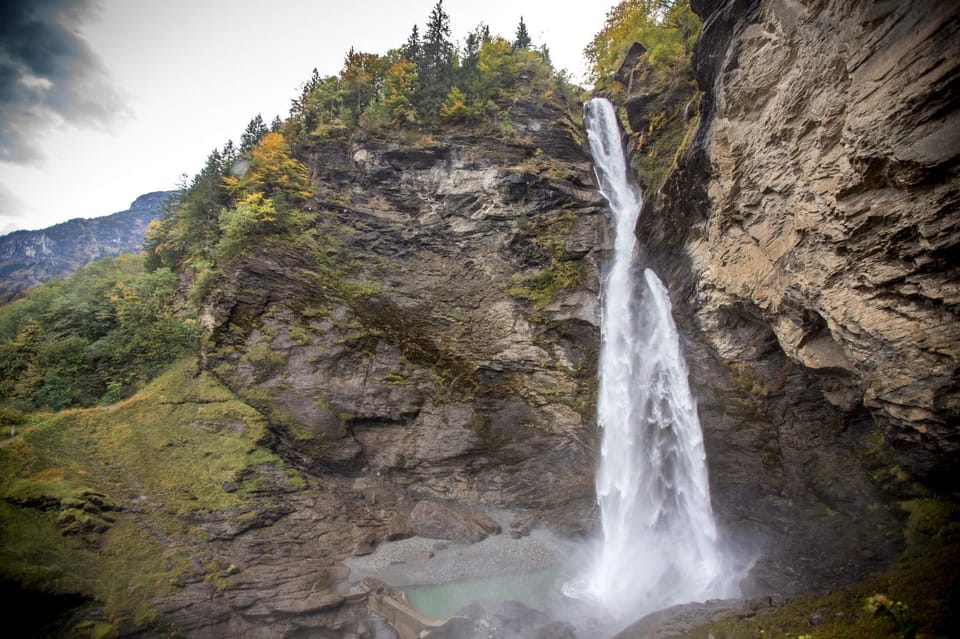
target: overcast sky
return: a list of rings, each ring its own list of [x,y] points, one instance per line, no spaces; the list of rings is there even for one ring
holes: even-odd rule
[[[94,217],[126,209],[135,197],[148,191],[174,189],[182,173],[192,175],[200,169],[210,151],[238,138],[249,120],[259,112],[268,123],[276,114],[286,118],[291,100],[315,67],[322,75],[337,74],[348,48],[379,54],[404,43],[414,23],[422,30],[436,0],[100,0],[0,0],[0,235],[18,229],[38,229],[75,217]],[[454,38],[459,41],[482,21],[495,33],[512,39],[521,14],[536,45],[547,44],[555,66],[580,79],[584,69],[582,50],[602,25],[614,0],[444,0]]]

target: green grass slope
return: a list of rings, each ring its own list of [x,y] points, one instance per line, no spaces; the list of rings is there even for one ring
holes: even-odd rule
[[[264,501],[261,489],[267,471],[274,483],[278,475],[286,481],[288,491],[302,487],[302,480],[262,444],[268,436],[264,418],[205,373],[198,374],[195,359],[179,361],[136,395],[113,406],[34,415],[15,437],[6,437],[0,446],[0,576],[26,588],[52,594],[78,594],[96,601],[105,618],[100,624],[87,624],[88,634],[107,632],[112,624],[142,625],[156,618],[151,602],[199,574],[214,581],[230,570],[204,549],[203,522],[216,517],[238,523],[255,518]]]

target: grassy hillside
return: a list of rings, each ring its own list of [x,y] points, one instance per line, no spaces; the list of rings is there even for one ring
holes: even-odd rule
[[[259,496],[264,471],[287,478],[288,490],[302,486],[301,480],[261,444],[267,436],[263,418],[204,373],[196,375],[196,361],[186,358],[128,400],[108,407],[35,414],[15,437],[6,436],[0,448],[0,573],[29,588],[55,594],[79,594],[101,603],[108,623],[138,625],[154,620],[151,600],[168,592],[185,580],[201,577],[214,582],[231,568],[204,548],[204,520],[227,516],[239,526],[255,519],[264,502]]]

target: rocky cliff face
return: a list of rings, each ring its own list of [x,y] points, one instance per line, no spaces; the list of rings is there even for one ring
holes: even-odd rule
[[[271,419],[278,449],[305,470],[354,477],[360,486],[383,484],[406,497],[453,500],[481,507],[529,509],[582,529],[582,513],[592,505],[592,397],[598,336],[597,285],[603,208],[592,187],[589,160],[579,144],[577,126],[560,112],[530,106],[514,113],[518,142],[450,135],[404,145],[397,140],[326,144],[311,151],[320,220],[316,237],[302,246],[269,246],[229,268],[223,286],[209,297],[202,318],[208,337],[204,348],[205,366]]]
[[[687,338],[693,377],[699,391],[716,508],[735,535],[766,548],[747,589],[791,591],[849,580],[890,559],[897,552],[898,514],[891,500],[924,492],[916,480],[936,489],[955,485],[960,362],[960,271],[956,259],[960,235],[958,160],[960,149],[960,33],[960,11],[954,3],[760,0],[693,3],[705,22],[693,64],[701,93],[700,124],[661,193],[647,202],[638,230],[648,260],[667,276]]]
[[[598,265],[604,244],[604,206],[595,192],[578,125],[565,114],[549,107],[519,106],[511,115],[519,136],[508,142],[451,131],[442,135],[322,144],[308,151],[316,196],[308,208],[319,215],[316,228],[296,243],[270,243],[224,267],[219,287],[208,294],[200,317],[205,331],[201,364],[267,417],[272,441],[264,442],[308,475],[309,489],[291,496],[263,482],[264,515],[241,526],[213,517],[199,524],[212,535],[209,552],[242,569],[222,592],[200,577],[157,605],[165,622],[192,636],[224,636],[243,633],[295,636],[302,628],[333,628],[332,635],[394,636],[365,607],[333,590],[348,572],[340,563],[348,554],[368,554],[377,543],[416,534],[473,542],[501,529],[484,511],[511,509],[510,533],[522,535],[539,521],[576,536],[591,526],[596,430],[593,419],[598,341]]]
[[[158,191],[139,196],[130,206],[128,210],[93,219],[74,219],[39,231],[16,231],[0,238],[0,302],[11,301],[20,291],[55,278],[68,275],[79,267],[102,257],[140,250],[143,245],[144,233],[149,222],[159,218],[161,207],[175,191]]]
[[[520,514],[508,524],[518,536],[539,520],[574,536],[592,526],[599,279],[607,242],[604,206],[594,188],[578,122],[550,106],[517,105],[510,116],[517,134],[507,141],[458,129],[318,145],[306,151],[316,196],[308,204],[318,223],[294,243],[270,240],[225,265],[204,299],[201,365],[262,414],[270,424],[267,445],[305,473],[298,485],[272,462],[240,474],[217,488],[229,494],[243,482],[256,483],[250,509],[192,511],[182,522],[205,536],[183,552],[194,572],[177,573],[176,592],[157,602],[158,628],[189,636],[302,636],[322,628],[331,636],[393,636],[354,596],[338,593],[347,554],[366,554],[379,542],[416,533],[473,541],[500,529],[483,511],[508,508]],[[620,75],[637,168],[644,169],[684,136],[689,139],[661,190],[648,196],[637,232],[642,246],[637,265],[652,264],[669,285],[704,428],[715,510],[729,539],[753,565],[744,593],[790,593],[848,582],[888,563],[901,548],[903,516],[897,501],[952,488],[956,480],[958,385],[958,100],[960,11],[947,3],[762,0],[693,3],[705,22],[692,69],[700,92],[699,117],[690,79],[679,74],[664,85],[638,53]],[[31,238],[16,233],[0,241],[7,258],[43,254],[66,230]],[[196,418],[189,427],[213,432],[242,429],[242,423]],[[181,403],[199,415],[208,403],[187,380]],[[135,493],[123,512],[149,531],[146,507]],[[652,192],[661,181],[640,178]]]

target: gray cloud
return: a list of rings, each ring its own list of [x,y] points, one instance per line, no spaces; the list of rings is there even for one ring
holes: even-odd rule
[[[91,0],[3,0],[0,4],[0,161],[22,163],[39,160],[41,154],[34,142],[37,133],[60,122],[105,129],[118,114],[126,111],[123,101],[111,81],[101,61],[86,41],[78,35],[79,25],[93,14],[96,4]]]

